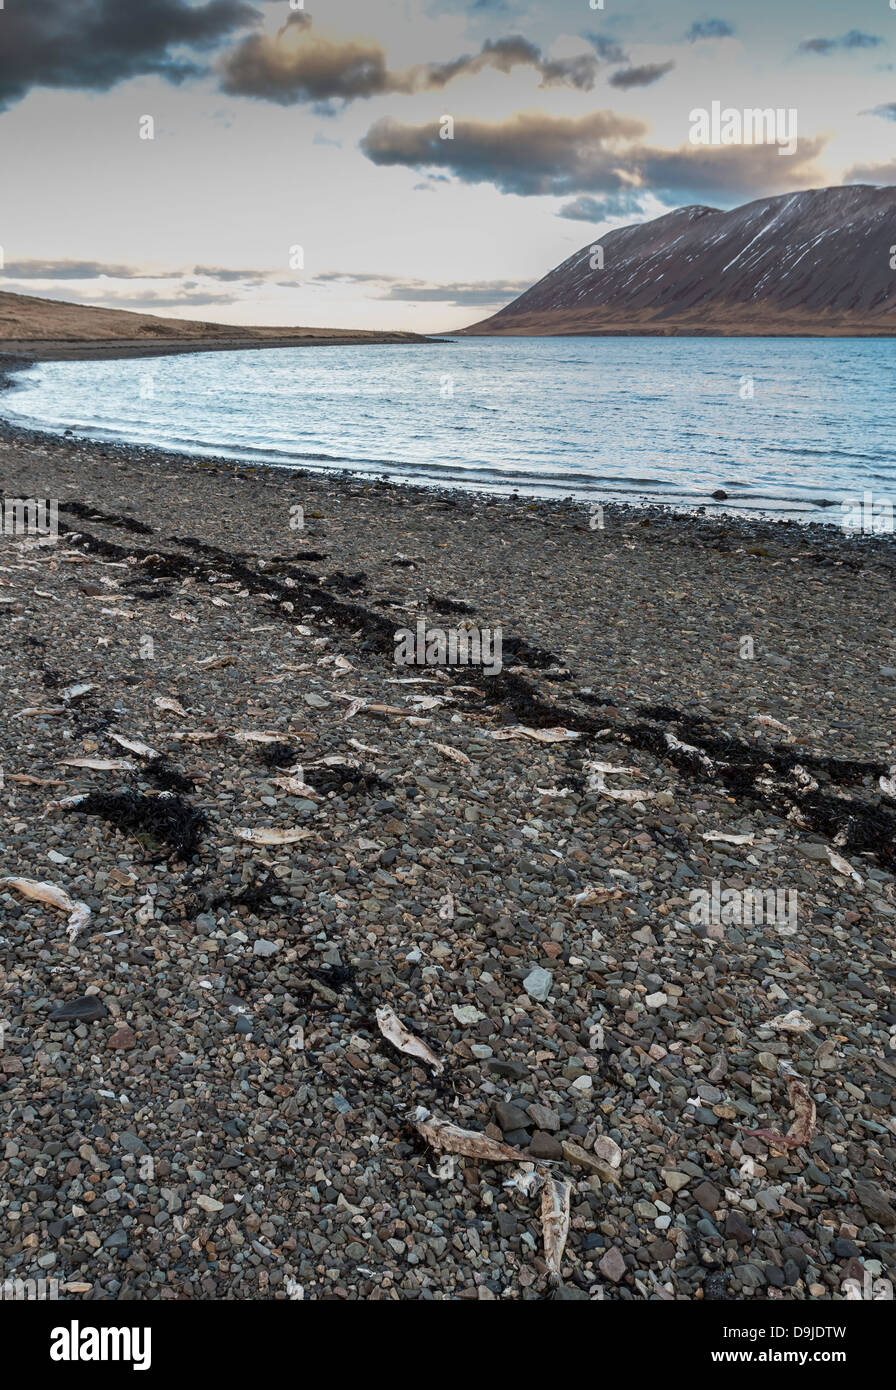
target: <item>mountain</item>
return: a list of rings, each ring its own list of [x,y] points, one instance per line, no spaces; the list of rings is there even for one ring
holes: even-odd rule
[[[216,348],[229,349],[316,344],[353,344],[371,342],[423,342],[427,339],[412,333],[338,330],[290,327],[248,327],[177,319],[53,300],[0,291],[0,353],[24,357],[65,357],[142,355]]]
[[[462,332],[477,335],[655,334],[660,335],[896,335],[896,233],[896,187],[856,186],[806,191],[757,200],[728,212],[705,206],[688,206],[642,224],[617,229],[593,240],[499,312]],[[592,268],[592,258],[599,266],[598,244],[603,250],[603,268]]]

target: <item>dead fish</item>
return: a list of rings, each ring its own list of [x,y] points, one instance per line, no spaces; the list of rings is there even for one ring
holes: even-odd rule
[[[149,745],[141,741],[128,739],[115,733],[110,734],[111,739],[122,747],[140,757],[149,759],[153,759],[159,756],[158,752]]]
[[[614,800],[631,803],[652,799],[654,792],[629,789],[612,789],[607,787],[605,781],[603,773],[596,771],[589,777],[588,790],[595,792]]]
[[[602,904],[614,896],[612,890],[598,889],[591,887],[587,887],[571,898],[573,905],[581,907]]]
[[[786,1079],[790,1103],[795,1113],[795,1119],[786,1135],[764,1129],[749,1129],[742,1131],[748,1135],[762,1139],[768,1144],[780,1148],[797,1148],[807,1145],[815,1130],[816,1114],[816,1106],[804,1082],[789,1068],[788,1064],[782,1063],[781,1072]]]
[[[827,856],[831,865],[835,871],[845,877],[851,878],[858,886],[862,886],[864,881],[860,874],[843,858],[829,847],[826,847]]]
[[[462,765],[471,765],[471,759],[462,751],[453,747],[439,743],[434,743],[435,749],[448,759]]]
[[[247,731],[238,731],[233,733],[232,737],[239,742],[277,743],[283,740],[283,735],[265,732]]]
[[[293,770],[293,775],[276,776],[270,779],[274,785],[292,795],[319,802],[325,799],[316,789],[304,782],[300,770]]]
[[[136,771],[136,764],[126,759],[120,758],[111,758],[107,759],[87,757],[60,760],[59,765],[80,768],[97,771]]]
[[[312,836],[313,832],[306,828],[277,829],[266,827],[259,828],[238,828],[233,832],[238,838],[248,843],[259,845],[290,844]]]
[[[793,737],[792,731],[785,725],[772,717],[764,715],[754,716],[754,722],[760,725],[783,733],[789,737]]]
[[[798,1009],[792,1009],[786,1013],[778,1016],[764,1026],[769,1028],[798,1033],[811,1031],[815,1025]]]
[[[14,782],[33,785],[46,786],[61,786],[65,785],[64,780],[43,778],[33,776],[25,774],[9,774],[9,780]]]
[[[491,738],[503,741],[524,738],[528,738],[541,743],[548,744],[581,738],[581,733],[569,730],[563,727],[533,729],[523,725],[516,725],[506,730],[491,731]]]
[[[7,877],[0,880],[0,885],[11,888],[25,897],[56,907],[69,914],[68,923],[68,937],[73,942],[91,917],[91,909],[84,902],[73,900],[67,892],[54,884],[16,877]]]
[[[390,1007],[382,1006],[376,1010],[376,1020],[381,1033],[396,1048],[403,1053],[417,1057],[431,1066],[436,1073],[441,1073],[444,1068],[440,1059],[424,1041],[410,1032],[401,1022]]]
[[[165,697],[155,697],[153,702],[160,710],[174,713],[186,716],[186,710],[182,707],[178,701]]]
[[[97,687],[92,683],[87,682],[83,682],[67,687],[61,691],[61,698],[66,701],[70,702],[81,698],[90,691]]]
[[[424,1107],[419,1107],[415,1114],[415,1126],[423,1138],[436,1150],[489,1162],[519,1162],[520,1151],[490,1139],[484,1134],[463,1129],[448,1122],[435,1118]]]
[[[557,1179],[549,1175],[545,1181],[542,1194],[541,1217],[546,1262],[553,1282],[559,1282],[561,1275],[561,1264],[568,1236],[570,1223],[570,1201],[572,1186],[566,1179]]]

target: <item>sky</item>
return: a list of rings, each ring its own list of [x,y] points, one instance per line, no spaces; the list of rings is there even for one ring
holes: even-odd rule
[[[706,0],[541,0],[205,0],[0,0],[0,289],[178,317],[235,323],[449,332],[489,315],[602,232],[694,203],[724,208],[797,189],[849,183],[896,184],[896,0]],[[692,112],[771,107],[797,113],[797,148],[782,156],[776,144],[694,145]]]

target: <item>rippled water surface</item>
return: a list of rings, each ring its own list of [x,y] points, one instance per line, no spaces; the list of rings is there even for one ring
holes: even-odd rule
[[[107,440],[130,441],[281,466],[382,475],[410,481],[548,496],[656,501],[840,521],[842,502],[870,491],[875,499],[896,497],[896,344],[892,340],[816,339],[521,338],[456,340],[434,346],[392,345],[201,353],[119,361],[43,363],[22,375],[0,407],[15,422]],[[726,501],[709,500],[717,488],[729,494]]]

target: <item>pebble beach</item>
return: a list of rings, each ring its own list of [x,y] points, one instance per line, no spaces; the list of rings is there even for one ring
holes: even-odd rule
[[[892,1275],[896,1261],[896,998],[896,659],[893,536],[845,536],[839,529],[609,505],[602,509],[267,469],[0,428],[3,497],[57,499],[59,536],[3,535],[0,568],[3,851],[0,882],[0,1088],[8,1121],[0,1161],[0,1261],[8,1278],[56,1280],[69,1300],[835,1300]],[[502,670],[395,665],[395,633],[419,623],[501,631]],[[752,921],[735,907],[750,890],[787,897],[787,917]]]

